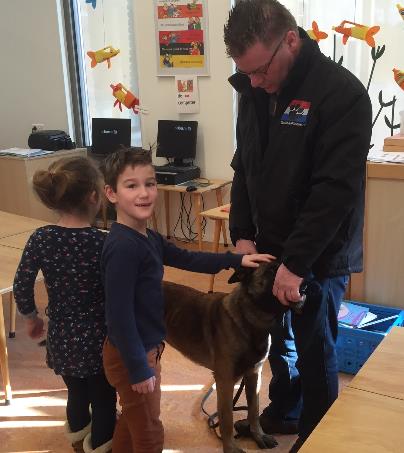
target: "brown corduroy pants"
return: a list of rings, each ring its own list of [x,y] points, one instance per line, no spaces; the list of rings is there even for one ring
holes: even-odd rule
[[[146,394],[141,394],[132,390],[128,372],[118,350],[109,342],[107,337],[104,344],[103,355],[105,373],[109,383],[118,391],[122,413],[117,422],[113,436],[112,453],[161,453],[163,449],[164,437],[164,429],[160,417],[161,383],[161,369],[160,358],[164,348],[162,344],[148,352],[147,357],[149,366],[154,369],[156,380],[154,392]]]

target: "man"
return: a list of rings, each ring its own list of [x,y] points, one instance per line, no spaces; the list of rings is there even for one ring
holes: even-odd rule
[[[265,252],[277,256],[282,262],[274,282],[273,293],[283,305],[291,305],[301,299],[300,286],[304,280],[316,280],[319,287],[319,294],[307,297],[302,315],[289,312],[279,324],[279,331],[273,332],[269,360],[273,375],[269,388],[271,403],[259,417],[265,432],[300,433],[291,453],[297,451],[336,398],[338,393],[338,367],[335,346],[338,328],[337,315],[350,273],[362,271],[362,239],[366,158],[370,144],[372,115],[370,100],[362,84],[349,71],[330,60],[321,53],[316,42],[297,26],[294,18],[286,8],[275,0],[243,0],[232,9],[224,29],[224,39],[228,55],[234,60],[238,71],[228,80],[240,94],[237,128],[237,149],[232,162],[234,173],[231,197],[230,230],[233,243],[239,253]],[[249,426],[242,422],[235,426],[240,432]]]

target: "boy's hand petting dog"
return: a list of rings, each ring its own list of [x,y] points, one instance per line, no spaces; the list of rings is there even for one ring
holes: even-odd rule
[[[244,255],[242,259],[241,265],[244,267],[256,268],[259,267],[259,263],[265,262],[269,262],[276,259],[274,256],[267,254],[255,254],[257,253],[253,254]]]
[[[133,391],[143,394],[151,393],[154,391],[156,379],[154,375],[148,379],[144,381],[134,384],[131,385]]]
[[[28,335],[33,339],[37,339],[43,336],[45,332],[43,319],[39,317],[34,317],[36,318],[28,319],[26,321],[26,327]]]
[[[284,264],[281,264],[278,269],[274,283],[273,288],[273,294],[283,305],[288,306],[294,303],[302,302],[302,296],[299,290],[302,283],[303,279],[290,271]]]

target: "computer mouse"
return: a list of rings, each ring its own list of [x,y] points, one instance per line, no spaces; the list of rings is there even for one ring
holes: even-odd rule
[[[196,188],[198,187],[192,186],[187,186],[186,191],[188,192],[192,192],[198,189]]]

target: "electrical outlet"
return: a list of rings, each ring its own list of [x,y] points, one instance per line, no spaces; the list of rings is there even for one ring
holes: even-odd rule
[[[42,123],[35,123],[33,124],[32,125],[32,132],[37,132],[41,130],[44,130],[44,126],[46,126]]]

